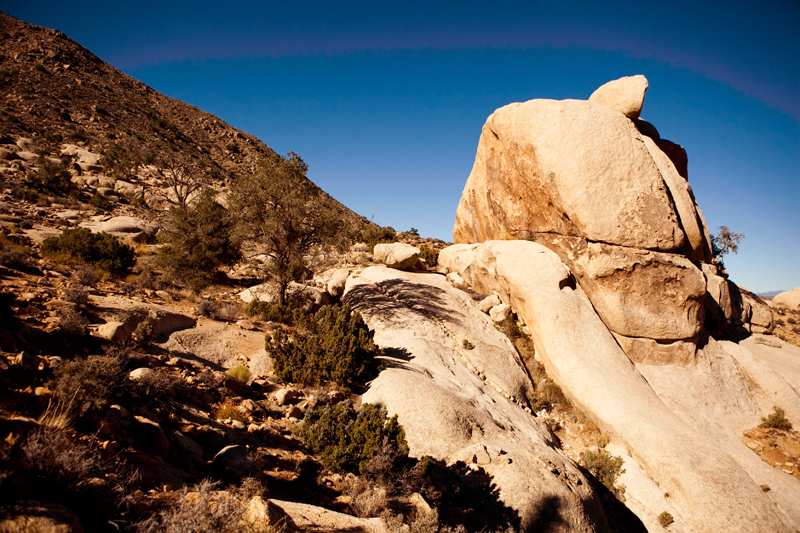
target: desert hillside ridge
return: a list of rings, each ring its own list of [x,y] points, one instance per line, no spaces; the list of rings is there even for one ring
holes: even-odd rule
[[[378,531],[791,531],[800,528],[800,397],[800,335],[797,290],[763,299],[730,281],[689,186],[687,154],[640,117],[648,81],[641,75],[609,82],[586,101],[533,101],[503,107],[488,118],[456,218],[455,245],[373,225],[340,205],[305,178],[306,166],[297,154],[277,155],[256,140],[187,105],[168,99],[116,71],[61,34],[2,16],[2,86],[8,93],[0,142],[0,280],[0,472],[0,529],[58,528],[62,531],[228,531],[327,530]],[[596,177],[608,207],[600,213],[571,184],[573,169],[559,149]],[[552,183],[513,169],[538,168],[537,153],[555,153]],[[618,224],[644,204],[652,215],[648,228]],[[485,177],[500,160],[505,188],[487,190]],[[564,139],[550,124],[559,115],[575,129]],[[539,191],[535,200],[513,192],[532,185]],[[625,165],[646,170],[619,181]],[[601,165],[610,152],[620,159],[618,166]],[[485,209],[484,198],[501,208]]]

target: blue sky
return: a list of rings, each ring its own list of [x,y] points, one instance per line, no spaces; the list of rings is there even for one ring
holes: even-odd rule
[[[165,94],[193,104],[254,135],[280,153],[298,152],[309,165],[309,177],[352,210],[401,231],[415,226],[422,235],[450,240],[456,207],[473,162],[482,125],[491,112],[508,103],[536,98],[585,99],[601,84],[625,75],[644,74],[650,82],[642,117],[654,124],[663,136],[684,146],[689,154],[689,180],[712,231],[721,224],[746,235],[738,254],[725,258],[732,280],[758,293],[800,286],[800,5],[797,1],[742,3],[666,2],[571,3],[562,7],[553,2],[314,2],[98,2],[2,1],[0,9],[26,21],[61,30],[111,64]]]

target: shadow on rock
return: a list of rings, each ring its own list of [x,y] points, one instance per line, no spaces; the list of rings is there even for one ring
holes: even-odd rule
[[[429,318],[443,320],[455,320],[459,316],[449,308],[444,297],[446,293],[442,288],[401,279],[394,279],[381,282],[374,285],[362,285],[354,287],[344,296],[344,301],[360,312],[366,312],[390,323],[405,323],[408,319],[407,313],[415,311],[424,315]]]

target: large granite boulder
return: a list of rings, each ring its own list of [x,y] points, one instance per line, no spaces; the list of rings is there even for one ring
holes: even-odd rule
[[[776,307],[779,306],[784,306],[789,309],[797,311],[800,310],[800,286],[790,291],[781,292],[772,299],[772,305]]]
[[[671,252],[683,248],[686,238],[667,186],[640,133],[628,118],[608,108],[585,101],[532,100],[527,102],[511,104],[495,111],[487,120],[480,138],[476,160],[465,187],[457,212],[453,235],[455,243],[468,243],[519,236],[527,232],[553,233],[629,247]]]
[[[759,358],[752,352],[740,353],[735,342],[720,346],[711,339],[697,357],[678,365],[646,360],[632,362],[596,312],[582,284],[554,252],[539,244],[522,241],[492,241],[440,253],[439,264],[458,272],[477,292],[495,293],[510,304],[530,329],[537,353],[550,375],[573,403],[611,437],[614,453],[624,455],[631,477],[621,479],[628,485],[628,494],[640,516],[655,516],[665,509],[677,518],[684,531],[790,531],[800,525],[800,509],[793,501],[800,501],[800,482],[784,479],[740,442],[742,428],[757,426],[760,416],[771,408],[760,404],[761,398],[782,399],[792,414],[800,407],[800,401],[790,384],[800,380],[800,365],[793,358]],[[767,483],[774,490],[765,495],[760,486]],[[759,391],[759,402],[754,401],[749,387]]]
[[[541,510],[558,501],[548,531],[608,531],[608,524],[598,499],[580,469],[555,446],[549,430],[525,408],[524,395],[532,387],[523,364],[509,340],[495,328],[491,320],[464,291],[454,288],[441,274],[408,272],[382,267],[371,267],[349,277],[343,300],[360,312],[368,326],[375,332],[375,342],[385,350],[384,369],[362,397],[364,402],[385,406],[391,414],[396,414],[404,428],[411,454],[417,457],[428,455],[452,465],[461,462],[486,472],[496,486],[500,500],[520,514],[522,525],[538,531]],[[465,348],[464,340],[468,340],[473,349]]]

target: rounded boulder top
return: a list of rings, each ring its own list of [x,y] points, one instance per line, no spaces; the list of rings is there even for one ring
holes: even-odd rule
[[[620,112],[624,115],[630,118],[637,118],[640,116],[646,91],[648,88],[648,82],[644,75],[637,75],[625,77],[611,81],[603,85],[593,92],[588,101],[600,104]]]

